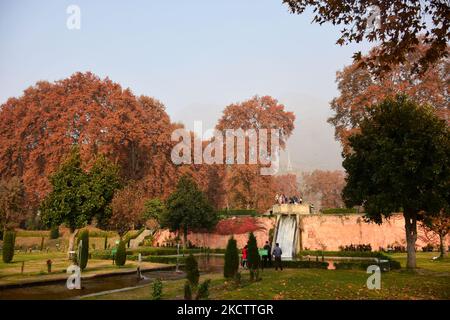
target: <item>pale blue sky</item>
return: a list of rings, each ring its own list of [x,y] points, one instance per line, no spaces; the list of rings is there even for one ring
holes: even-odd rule
[[[52,81],[67,77],[77,71],[91,71],[102,77],[108,77],[126,87],[130,87],[134,93],[153,96],[164,103],[171,118],[192,127],[194,120],[203,120],[206,127],[214,126],[224,107],[231,103],[247,99],[255,95],[271,95],[286,105],[288,110],[294,111],[297,117],[295,132],[288,145],[293,166],[301,170],[341,168],[340,145],[334,141],[333,128],[325,121],[331,114],[328,102],[336,95],[335,72],[350,63],[353,52],[357,50],[367,51],[368,45],[341,47],[335,44],[340,29],[327,25],[321,26],[310,23],[311,15],[291,15],[280,0],[197,0],[100,1],[0,0],[0,100],[1,104],[9,97],[22,95],[22,91],[39,80]],[[81,30],[69,30],[66,26],[67,15],[66,8],[73,3],[81,8]]]

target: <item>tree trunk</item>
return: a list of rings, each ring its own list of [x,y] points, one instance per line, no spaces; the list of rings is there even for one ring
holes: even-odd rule
[[[440,258],[444,258],[446,255],[445,239],[445,235],[439,234],[440,244]]]
[[[68,248],[67,257],[70,261],[70,251],[72,251],[74,250],[75,240],[77,234],[79,230],[78,229],[72,230],[71,228],[71,233],[69,239],[69,243]]]
[[[405,209],[404,213],[405,223],[405,227],[407,246],[407,269],[416,269],[416,256],[415,245],[417,238],[417,218],[415,212]]]

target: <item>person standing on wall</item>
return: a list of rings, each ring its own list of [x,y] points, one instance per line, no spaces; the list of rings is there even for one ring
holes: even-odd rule
[[[275,262],[275,270],[278,270],[279,267],[281,271],[282,270],[283,270],[281,258],[282,254],[282,251],[280,247],[279,248],[279,243],[276,243],[276,247],[274,249],[272,254],[273,254]]]

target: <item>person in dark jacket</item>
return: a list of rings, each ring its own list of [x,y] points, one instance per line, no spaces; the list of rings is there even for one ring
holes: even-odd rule
[[[278,270],[279,267],[281,271],[282,270],[283,270],[281,258],[282,254],[282,251],[280,247],[279,248],[279,243],[276,243],[276,247],[273,249],[273,253],[272,253],[274,257],[275,263],[275,270]]]
[[[263,256],[263,263],[264,267],[271,267],[272,263],[272,256],[271,247],[268,241],[267,240],[263,248],[263,249],[267,251],[267,255]]]

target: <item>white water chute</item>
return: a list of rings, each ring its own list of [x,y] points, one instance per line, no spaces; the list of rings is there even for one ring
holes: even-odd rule
[[[295,239],[297,227],[297,220],[295,215],[282,215],[279,219],[278,224],[275,243],[279,243],[279,245],[282,251],[282,259],[292,259],[294,254],[295,244]]]

